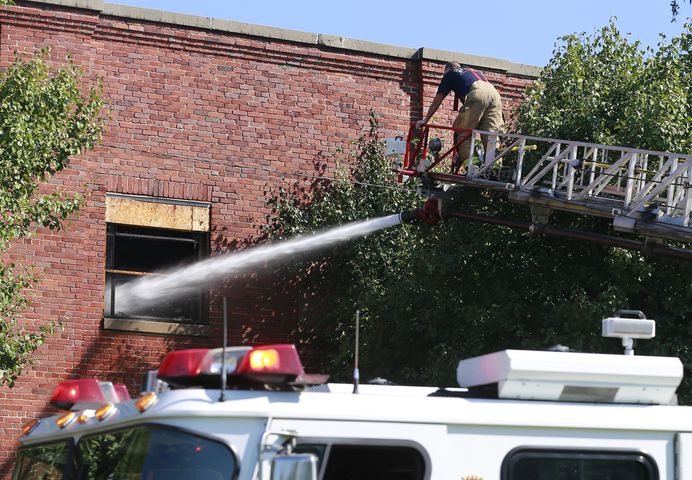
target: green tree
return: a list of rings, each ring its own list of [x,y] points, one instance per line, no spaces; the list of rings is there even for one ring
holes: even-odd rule
[[[521,132],[550,137],[668,151],[688,151],[692,142],[690,120],[692,116],[692,86],[689,79],[692,72],[692,23],[686,24],[681,35],[667,43],[662,40],[657,50],[641,50],[639,42],[632,42],[618,31],[613,21],[593,35],[575,34],[561,37],[553,53],[553,57],[534,86],[528,90],[525,100],[518,108],[517,127]]]
[[[343,160],[341,151],[336,154],[337,169],[334,181],[322,176],[325,165],[318,166],[319,173],[309,186],[300,180],[288,188],[282,184],[278,186],[275,196],[269,202],[272,207],[264,233],[265,238],[280,239],[334,225],[389,215],[404,210],[409,210],[420,204],[420,196],[411,188],[401,186],[392,172],[380,138],[377,119],[373,114],[369,131],[356,141],[352,152]],[[398,271],[410,255],[406,245],[414,246],[410,229],[393,228],[368,237],[322,251],[315,258],[302,259],[295,265],[299,273],[289,269],[284,276],[297,278],[305,312],[305,331],[315,333],[319,344],[337,352],[331,359],[330,369],[351,352],[352,320],[355,309],[362,308],[366,314],[364,321],[367,326],[367,304],[359,300],[364,298],[370,300],[387,295],[392,291],[388,280],[393,271]]]
[[[638,42],[632,43],[611,23],[592,35],[578,34],[562,37],[557,45],[552,58],[533,87],[527,91],[526,100],[518,107],[517,124],[519,131],[547,136],[630,146],[647,149],[688,153],[692,147],[692,23],[686,23],[681,34],[668,42],[661,40],[657,49],[640,50]],[[604,260],[603,266],[612,274],[615,298],[622,299],[622,305],[637,307],[659,321],[659,339],[645,347],[660,354],[678,355],[684,360],[688,376],[692,365],[692,355],[681,339],[690,334],[689,318],[692,289],[688,280],[692,274],[692,264],[644,257],[640,254],[613,249]],[[690,385],[685,385],[682,396],[689,401],[692,397]]]
[[[43,186],[50,177],[69,165],[70,157],[92,148],[101,136],[104,123],[100,85],[84,91],[81,72],[68,57],[64,65],[53,70],[49,65],[49,51],[43,50],[29,60],[17,59],[0,77],[0,253],[6,251],[12,242],[27,238],[37,226],[58,230],[62,228],[69,217],[77,212],[82,202],[80,194],[56,191]],[[53,321],[34,331],[26,331],[17,324],[17,316],[27,304],[26,292],[36,281],[28,265],[19,266],[3,261],[0,265],[0,384],[12,385],[35,351],[54,328]]]
[[[671,0],[670,3],[671,11],[672,19],[671,17],[671,22],[675,22],[680,12],[680,3],[676,0]],[[688,0],[688,3],[692,5],[692,0]]]
[[[328,370],[344,380],[350,372],[353,350],[353,317],[357,308],[362,312],[361,367],[365,377],[381,376],[398,383],[453,384],[456,359],[509,347],[539,348],[560,342],[584,350],[614,349],[618,346],[602,342],[598,334],[598,319],[623,306],[628,295],[635,296],[640,289],[636,282],[623,287],[611,284],[612,272],[599,266],[609,259],[610,251],[602,247],[543,239],[501,227],[451,220],[434,228],[404,225],[322,252],[307,265],[300,263],[298,275],[306,323],[304,331],[313,332],[323,349],[331,354]],[[420,206],[422,199],[407,186],[397,185],[378,135],[377,124],[373,120],[372,127],[357,143],[350,173],[343,169],[334,182],[319,180],[308,189],[300,185],[278,191],[266,235],[276,238],[370,217],[386,215]],[[469,209],[480,213],[526,219],[527,211],[507,204],[504,196],[463,190],[448,200],[452,209]]]
[[[680,356],[689,368],[692,356],[684,340],[692,331],[687,320],[692,313],[692,264],[645,257],[639,253],[587,243],[546,238],[502,227],[451,219],[435,227],[399,226],[314,256],[307,267],[302,262],[297,276],[303,296],[302,308],[308,329],[330,355],[328,370],[344,381],[351,370],[353,350],[353,319],[356,309],[361,310],[361,370],[364,378],[381,376],[398,383],[453,385],[457,359],[506,348],[540,348],[559,343],[581,351],[621,352],[618,341],[600,338],[600,319],[621,308],[640,309],[659,322],[659,338],[637,346],[640,352]],[[689,146],[689,84],[672,77],[690,78],[689,32],[648,54],[626,40],[611,23],[593,37],[578,35],[566,37],[518,113],[518,128],[531,134],[637,145],[645,149]],[[388,214],[420,205],[408,186],[396,186],[374,123],[344,164],[352,165],[351,173],[344,169],[336,181],[316,180],[313,184],[278,190],[267,236],[278,237],[373,216]],[[528,209],[508,203],[505,194],[461,189],[447,199],[449,208],[528,221]],[[563,214],[554,216],[554,222],[598,232],[610,229],[607,220]],[[645,119],[625,118],[638,105],[646,105]],[[649,122],[654,133],[638,128],[640,122]],[[683,387],[683,399],[688,397],[689,386]]]

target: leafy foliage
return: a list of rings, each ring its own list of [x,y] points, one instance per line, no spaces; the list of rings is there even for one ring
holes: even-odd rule
[[[82,202],[81,195],[58,192],[49,192],[41,187],[49,178],[69,165],[70,157],[94,146],[101,136],[104,122],[101,112],[103,106],[99,85],[83,94],[81,86],[81,72],[68,57],[66,64],[54,71],[49,66],[49,51],[45,49],[29,60],[17,59],[0,77],[0,252],[6,251],[12,242],[29,237],[36,225],[59,231],[70,216],[77,212]],[[16,325],[16,316],[28,304],[23,292],[36,281],[27,267],[19,269],[14,265],[3,262],[0,266],[0,384],[12,385],[35,351],[54,328],[53,322],[40,326],[37,332],[26,332]]]
[[[677,18],[677,17],[680,13],[680,3],[676,0],[670,0],[671,14],[671,22],[675,22]],[[688,0],[688,4],[692,5],[692,0]],[[684,3],[684,0],[681,1]]]
[[[567,35],[561,38],[549,63],[518,109],[518,126],[521,131],[535,135],[669,151],[688,151],[692,140],[689,120],[692,116],[691,48],[692,24],[686,24],[684,33],[669,43],[661,42],[657,51],[640,49],[638,42],[630,43],[612,21],[593,36],[582,34]]]
[[[688,367],[692,364],[692,353],[684,340],[690,332],[692,265],[583,242],[551,239],[496,226],[453,219],[432,228],[421,226],[397,226],[313,257],[307,268],[304,261],[297,265],[306,327],[331,356],[328,371],[347,381],[353,360],[354,312],[361,310],[361,370],[364,379],[381,376],[398,383],[453,385],[455,363],[461,358],[506,348],[542,348],[559,343],[580,351],[621,352],[618,341],[600,338],[600,319],[622,308],[642,310],[659,321],[659,339],[637,345],[638,352],[680,356]],[[593,38],[582,35],[566,37],[519,112],[518,128],[533,134],[601,142],[636,143],[643,148],[682,147],[689,146],[689,83],[672,77],[690,78],[688,33],[646,56],[619,34],[612,23]],[[280,189],[272,201],[274,209],[266,235],[275,238],[420,206],[409,186],[394,188],[394,176],[384,156],[375,121],[356,146],[350,176],[344,168],[336,181],[317,180],[312,184]],[[457,191],[448,200],[449,208],[521,220],[530,218],[527,208],[509,204],[504,194],[472,190]],[[603,219],[555,213],[553,222],[596,232],[606,231],[610,224]],[[646,106],[648,118],[624,118],[638,106]],[[682,398],[689,398],[689,386],[684,386]],[[655,132],[639,128],[640,121]]]
[[[318,175],[310,186],[298,182],[289,189],[282,185],[270,202],[273,208],[263,235],[272,238],[283,238],[333,225],[382,216],[413,208],[421,200],[412,188],[403,188],[398,184],[384,155],[384,149],[379,137],[377,120],[373,114],[371,118],[371,129],[356,142],[353,155],[344,162],[337,161],[337,169],[334,181]],[[338,350],[337,358],[347,357],[351,347],[348,340],[352,333],[352,316],[356,308],[368,309],[358,300],[364,296],[375,299],[388,294],[390,290],[390,277],[400,270],[411,252],[401,247],[414,241],[410,229],[395,228],[321,252],[322,255],[297,264],[299,282],[306,311],[307,329],[316,333],[321,344]],[[348,164],[354,165],[352,169],[346,168]],[[367,325],[367,314],[363,321]],[[290,271],[288,277],[295,276]]]
[[[692,148],[692,23],[686,23],[682,33],[667,43],[663,37],[657,49],[640,50],[638,42],[630,43],[612,21],[593,36],[582,34],[562,37],[556,47],[553,57],[534,86],[528,90],[525,102],[519,106],[517,126],[521,131],[544,136],[632,146],[648,149],[688,153]],[[690,300],[692,293],[688,279],[692,271],[691,264],[644,257],[638,253],[627,252],[615,249],[593,266],[593,272],[603,268],[611,274],[613,300],[621,300],[621,305],[640,309],[659,321],[659,338],[644,348],[661,354],[681,356],[689,375],[692,358],[682,339],[689,334]],[[686,383],[681,393],[686,400],[692,399],[690,385]]]

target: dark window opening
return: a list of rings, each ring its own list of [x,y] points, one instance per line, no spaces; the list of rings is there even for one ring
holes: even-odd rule
[[[421,480],[425,478],[425,471],[426,467],[424,459],[421,453],[413,447],[385,446],[357,445],[331,445],[326,461],[323,480]]]
[[[181,238],[173,236],[119,233],[115,235],[117,239],[117,244],[114,250],[113,268],[118,270],[148,272],[155,272],[191,263],[197,258],[197,251],[199,247],[199,241],[192,238]]]
[[[502,475],[502,480],[659,480],[658,472],[654,460],[640,452],[598,451],[583,451],[575,450],[571,451],[523,449],[510,452],[503,462]]]
[[[121,296],[119,288],[129,282],[148,275],[165,275],[171,269],[187,265],[207,257],[209,253],[209,235],[205,232],[192,232],[112,224],[107,225],[106,262],[106,279],[104,315],[113,318],[143,319],[148,320],[201,324],[206,321],[206,294],[203,289],[192,291],[175,299],[143,305],[126,303]]]

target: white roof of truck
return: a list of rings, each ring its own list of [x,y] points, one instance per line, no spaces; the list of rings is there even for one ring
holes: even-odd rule
[[[692,406],[633,405],[467,398],[452,396],[461,391],[444,391],[448,396],[432,396],[438,389],[430,387],[412,387],[361,385],[359,394],[352,394],[353,385],[348,384],[328,384],[320,387],[325,391],[276,392],[237,390],[225,391],[226,400],[219,403],[220,390],[184,389],[162,393],[154,406],[142,413],[135,409],[132,401],[120,404],[116,413],[100,423],[94,419],[83,424],[76,423],[62,430],[57,427],[53,418],[44,419],[34,432],[23,438],[24,444],[45,441],[47,437],[55,438],[78,435],[143,423],[175,423],[175,419],[210,418],[272,418],[375,422],[382,422],[488,426],[507,427],[512,426],[558,428],[605,429],[652,431],[692,431]]]

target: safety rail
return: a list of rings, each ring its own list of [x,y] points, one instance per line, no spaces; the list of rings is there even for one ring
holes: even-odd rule
[[[611,218],[616,230],[688,242],[692,241],[692,155],[506,133],[459,129],[428,124],[417,130],[412,126],[407,139],[404,160],[399,170],[400,175],[418,176],[431,180],[439,187],[457,184],[508,191],[511,201],[530,205],[537,212],[536,217],[546,219],[545,214],[553,210],[564,210]],[[456,159],[456,148],[470,137],[470,156],[463,166]],[[455,133],[451,148],[443,152],[442,143],[430,138],[432,130],[439,130],[443,137]],[[487,139],[485,145],[478,139],[481,135]],[[431,151],[434,142],[436,151]]]

